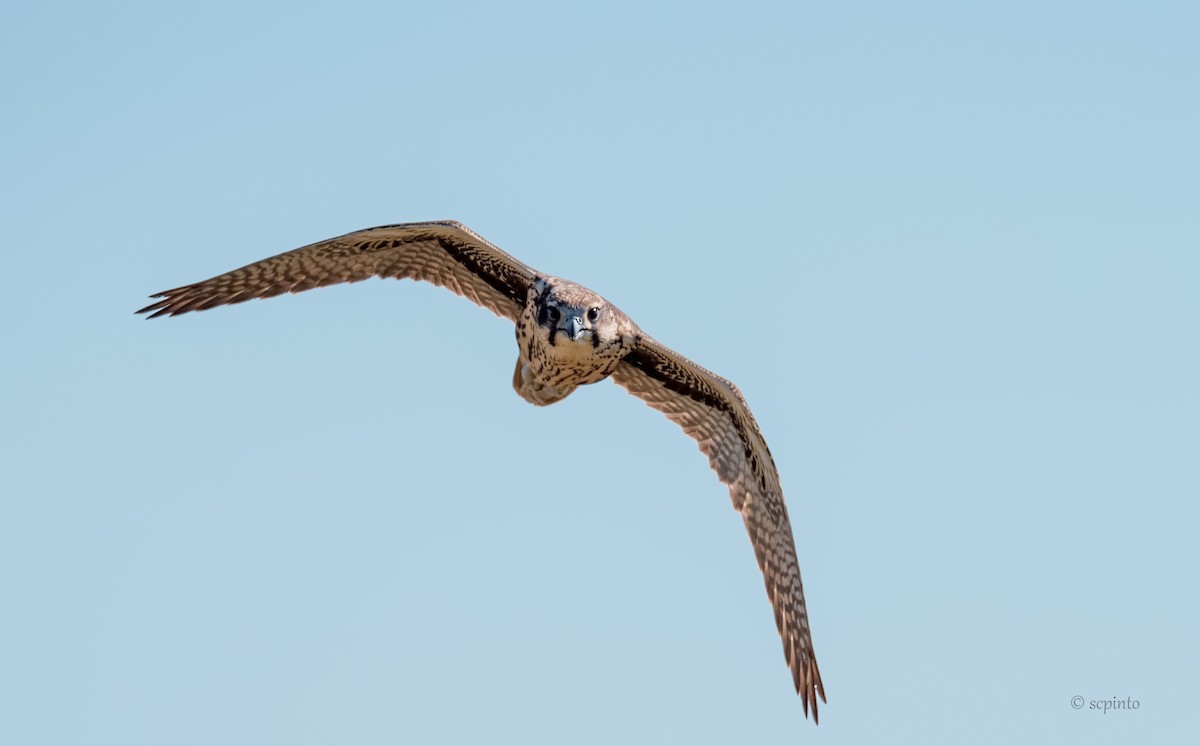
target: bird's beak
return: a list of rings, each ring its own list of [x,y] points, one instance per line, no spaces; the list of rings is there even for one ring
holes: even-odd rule
[[[579,336],[584,329],[582,318],[577,316],[570,317],[567,330],[569,338],[573,341],[577,340]]]

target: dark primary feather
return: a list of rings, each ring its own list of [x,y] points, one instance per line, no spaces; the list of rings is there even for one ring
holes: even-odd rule
[[[720,480],[729,487],[734,507],[742,514],[774,612],[786,659],[806,714],[811,706],[814,722],[819,720],[817,696],[825,702],[823,686],[814,653],[797,556],[777,469],[755,420],[739,390],[733,384],[645,336],[612,374],[613,380],[679,425],[708,457]]]
[[[218,306],[335,284],[356,282],[373,277],[424,280],[447,288],[498,314],[514,320],[536,275],[533,270],[455,221],[438,221],[376,227],[311,244],[193,284],[161,292],[152,297],[161,299],[136,312],[150,314],[149,318],[205,310]]]

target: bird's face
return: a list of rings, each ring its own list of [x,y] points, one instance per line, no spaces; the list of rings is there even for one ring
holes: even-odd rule
[[[619,333],[615,310],[601,297],[593,292],[575,284],[560,282],[547,285],[537,299],[537,324],[547,332],[551,346],[565,343],[586,344],[597,348],[617,341]]]

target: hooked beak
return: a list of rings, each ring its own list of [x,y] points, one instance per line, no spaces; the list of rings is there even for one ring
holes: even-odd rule
[[[568,338],[573,341],[577,340],[584,328],[582,318],[578,316],[572,316],[569,321],[567,327]]]

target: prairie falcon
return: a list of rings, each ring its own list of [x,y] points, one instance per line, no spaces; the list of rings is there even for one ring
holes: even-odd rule
[[[153,317],[178,314],[373,277],[423,280],[442,286],[515,323],[519,351],[512,384],[520,396],[540,407],[562,400],[580,386],[610,378],[679,425],[697,443],[722,483],[728,486],[735,509],[742,515],[761,569],[795,687],[807,715],[811,704],[814,721],[818,719],[817,698],[826,699],[814,654],[793,536],[776,466],[747,403],[735,385],[653,340],[620,310],[586,287],[534,271],[458,222],[442,221],[391,225],[362,230],[305,246],[197,283],[155,294],[157,301],[139,311]]]

